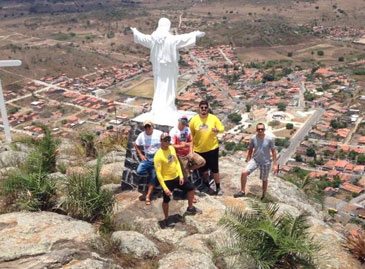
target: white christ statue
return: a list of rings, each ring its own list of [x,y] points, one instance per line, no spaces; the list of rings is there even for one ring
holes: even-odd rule
[[[198,37],[203,37],[206,33],[198,31],[194,31],[189,33],[178,35],[174,35],[170,33],[170,29],[171,23],[169,19],[165,18],[161,18],[158,23],[158,27],[151,35],[147,35],[140,32],[135,28],[131,27],[134,35],[134,41],[150,49],[150,59],[153,68],[154,82],[154,94],[152,106],[151,115],[153,121],[161,122],[164,117],[171,117],[177,114],[177,109],[175,104],[175,100],[177,91],[178,66],[179,56],[179,49],[194,46]]]

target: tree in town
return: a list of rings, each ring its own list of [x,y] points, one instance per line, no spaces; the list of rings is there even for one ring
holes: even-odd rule
[[[286,125],[286,129],[290,130],[294,128],[294,127],[293,123],[287,123]]]
[[[357,164],[360,165],[365,165],[365,154],[360,154],[357,158]]]
[[[316,153],[313,147],[308,147],[306,150],[306,155],[309,157],[315,157],[316,155]]]
[[[279,111],[285,111],[287,106],[285,103],[281,102],[280,103],[279,102],[277,106]]]
[[[301,155],[300,154],[296,154],[295,159],[296,162],[302,162],[303,160]]]
[[[231,121],[237,124],[242,120],[242,116],[240,114],[236,113],[231,113],[233,114],[229,114],[228,117]]]

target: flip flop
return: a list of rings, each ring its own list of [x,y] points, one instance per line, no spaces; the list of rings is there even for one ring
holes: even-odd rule
[[[145,202],[146,205],[151,205],[151,203],[150,199],[146,199]]]

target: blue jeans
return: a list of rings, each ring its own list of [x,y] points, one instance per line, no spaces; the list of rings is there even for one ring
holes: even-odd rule
[[[148,179],[148,183],[151,184],[157,185],[158,183],[158,182],[154,167],[154,163],[152,161],[146,160],[141,162],[140,162],[137,168],[137,171],[136,171],[139,176],[143,176],[147,174],[149,175]]]

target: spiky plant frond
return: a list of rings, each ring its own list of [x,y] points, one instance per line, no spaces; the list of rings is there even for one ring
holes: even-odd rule
[[[67,186],[67,197],[63,207],[68,214],[76,218],[88,221],[93,221],[101,219],[112,211],[114,203],[114,195],[108,190],[101,188],[102,184],[100,176],[100,172],[102,164],[99,156],[95,171],[80,175],[78,174],[71,175],[68,179]]]
[[[23,173],[19,172],[19,173],[9,176],[3,183],[1,187],[2,193],[3,195],[12,197],[18,207],[23,210],[35,211],[42,210],[47,210],[53,206],[56,193],[56,188],[54,183],[50,181],[47,175],[41,172],[37,173]]]
[[[289,214],[278,215],[279,205],[271,203],[264,204],[257,202],[251,202],[250,207],[251,209],[244,212],[236,208],[231,208],[227,209],[225,214],[220,221],[220,224],[224,226],[231,234],[234,242],[226,250],[226,255],[248,255],[255,261],[257,268],[274,268],[280,266],[286,268],[294,268],[298,265],[302,265],[308,268],[314,268],[314,254],[321,248],[313,239],[308,236],[307,230],[309,227],[306,222],[307,214],[302,214],[295,218]]]

